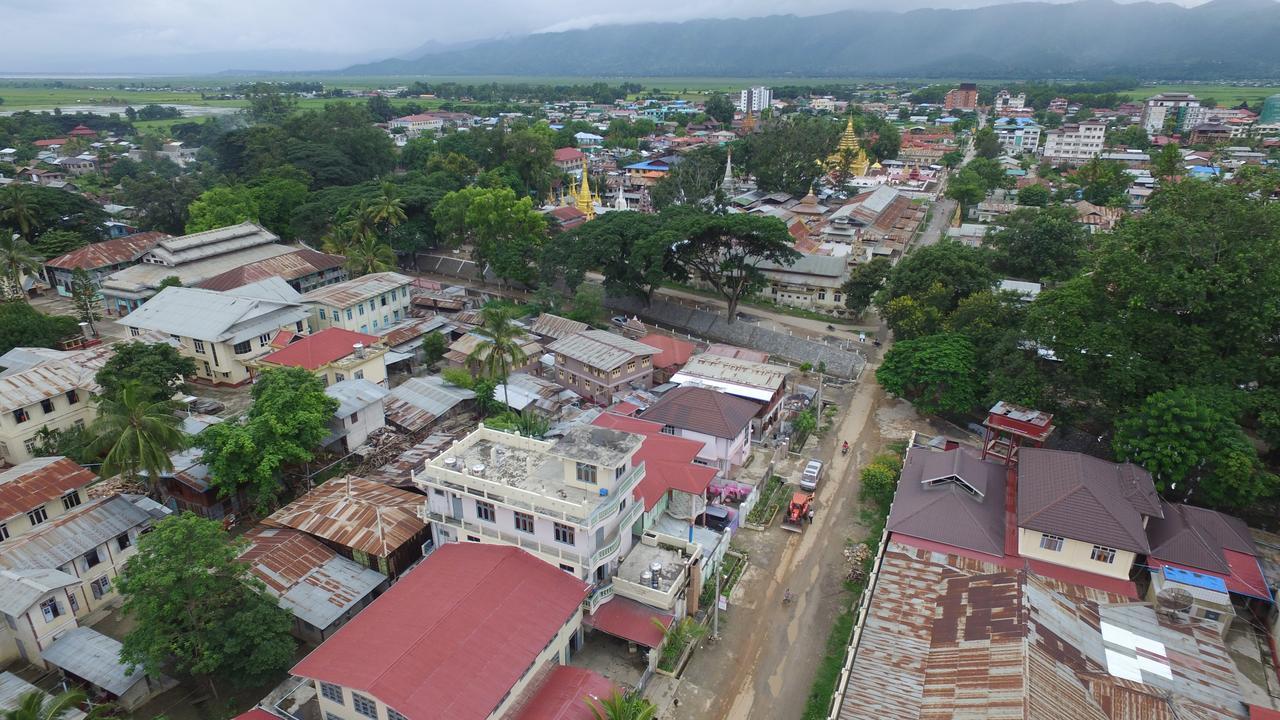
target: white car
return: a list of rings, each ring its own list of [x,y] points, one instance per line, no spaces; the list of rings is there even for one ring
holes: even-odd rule
[[[811,459],[804,468],[800,482],[800,487],[804,490],[811,492],[815,490],[818,484],[821,479],[824,468],[822,461],[815,459]]]

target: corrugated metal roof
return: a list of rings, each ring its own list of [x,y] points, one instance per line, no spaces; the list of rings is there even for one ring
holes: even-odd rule
[[[98,546],[134,528],[149,526],[153,518],[148,512],[121,495],[86,502],[74,511],[48,521],[29,532],[5,542],[4,552],[0,554],[0,565],[14,569],[57,568]]]
[[[1170,620],[1157,615],[1150,605],[1082,586],[1049,580],[1028,571],[891,542],[887,547],[854,657],[849,681],[837,703],[841,720],[930,719],[963,717],[1110,720],[1173,720],[1177,718],[1246,718],[1233,665],[1215,625],[1190,618]],[[1137,668],[1136,681],[1128,672]]]
[[[412,378],[393,389],[385,403],[386,413],[388,421],[410,432],[420,430],[461,403],[476,398],[473,391],[451,385],[438,376],[427,376],[420,378]]]
[[[268,527],[293,528],[351,549],[361,551],[377,557],[386,557],[414,537],[427,526],[417,515],[425,499],[421,495],[353,476],[347,476],[331,480],[315,488],[265,519],[262,524]]]
[[[175,266],[144,262],[122,269],[104,278],[102,284],[105,294],[146,295],[156,290],[164,279],[171,276],[177,277],[186,287],[192,287],[207,279],[244,265],[291,252],[297,248],[276,244],[265,244],[247,247],[234,251],[188,262]]]
[[[207,279],[198,284],[199,288],[214,290],[228,290],[273,277],[291,280],[343,266],[345,257],[327,254],[308,248],[302,248],[290,252],[243,265]]]
[[[238,342],[271,332],[307,319],[309,312],[300,304],[300,296],[281,279],[273,278],[266,281],[224,292],[187,287],[168,287],[148,300],[141,306],[117,322],[127,327],[150,330],[215,342]]]
[[[439,315],[433,315],[425,318],[416,318],[407,320],[384,329],[379,333],[383,343],[389,347],[399,349],[401,345],[411,343],[416,344],[422,341],[426,334],[443,328],[446,323],[446,319]]]
[[[548,351],[560,354],[583,363],[589,367],[608,371],[621,366],[625,363],[638,357],[657,355],[659,350],[648,345],[617,334],[602,330],[586,330],[558,340],[547,347]]]
[[[170,238],[169,234],[161,232],[145,232],[92,244],[60,256],[46,262],[46,266],[69,270],[78,268],[89,270],[107,267],[136,260],[163,240]]]
[[[0,472],[0,520],[24,513],[62,496],[71,490],[85,486],[96,479],[96,475],[68,458],[57,456],[36,458]]]
[[[549,313],[542,313],[534,320],[531,331],[538,336],[557,340],[590,329],[590,325],[567,318]]]
[[[270,593],[279,599],[279,604],[299,618],[319,629],[325,629],[387,580],[386,576],[339,555],[327,546],[303,532],[290,529],[257,527],[245,534],[244,539],[250,544],[239,558],[250,565],[251,571],[265,583]]]
[[[127,667],[120,661],[121,643],[90,628],[78,626],[63,635],[41,653],[41,657],[47,662],[118,697],[125,695],[136,683],[146,680],[146,673],[140,670],[128,675]]]
[[[349,379],[329,386],[325,389],[325,393],[339,401],[339,408],[334,414],[338,417],[346,417],[384,399],[389,395],[390,391],[365,379]]]
[[[166,265],[175,266],[251,247],[278,242],[280,238],[252,221],[239,224],[162,240],[152,252],[154,256],[163,261]]]
[[[28,683],[12,673],[6,672],[0,672],[0,711],[17,709],[22,698],[34,692],[39,693],[45,697],[49,697],[47,693],[35,686]],[[86,717],[85,713],[77,709],[72,708],[65,711],[59,720],[82,720]]]
[[[12,570],[0,568],[0,612],[16,618],[32,607],[41,597],[54,590],[65,587],[79,586],[81,579],[55,569],[45,568]],[[5,707],[0,701],[0,708]]]
[[[304,302],[342,308],[347,307],[413,283],[413,278],[396,272],[381,272],[367,275],[313,290],[303,296]]]

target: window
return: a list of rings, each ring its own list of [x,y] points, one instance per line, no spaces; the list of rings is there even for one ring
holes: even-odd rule
[[[79,403],[78,390],[73,389],[66,392],[65,396],[69,404],[73,405]]]
[[[94,567],[102,562],[97,548],[94,548],[83,555],[85,566],[86,568],[90,568]]]
[[[365,309],[363,304],[362,304],[358,306],[357,305],[358,314],[362,316],[365,314]]]
[[[1115,561],[1116,550],[1096,545],[1092,547],[1091,555],[1091,559],[1100,562],[1110,564]]]
[[[259,336],[258,338],[260,346],[264,346],[270,343],[271,337],[271,333],[267,333]]]
[[[82,419],[77,419],[73,424],[75,428],[82,431],[85,430],[85,421]]]
[[[597,469],[594,465],[578,462],[576,465],[576,477],[579,482],[590,484],[597,484],[597,480],[596,473]]]
[[[401,289],[401,297],[403,298],[407,298],[408,296],[408,289],[409,288],[405,287]]]
[[[380,322],[376,319],[375,318],[372,322],[372,327],[376,330],[379,326],[378,322]]]
[[[323,319],[322,320],[326,319],[326,310],[323,308],[319,308],[318,313],[319,319]]]
[[[378,716],[376,704],[373,700],[353,692],[352,696],[353,702],[353,706],[356,712],[363,716],[377,720]]]
[[[357,370],[354,374],[354,378],[357,379],[362,379],[364,378],[364,374],[363,370]]]
[[[334,378],[335,376],[335,383],[339,383],[345,381],[345,375],[342,373],[335,373]]]
[[[206,361],[202,362],[203,366],[204,374],[209,377],[213,376],[210,364]]]
[[[51,622],[62,614],[62,610],[55,598],[50,598],[40,603],[39,607],[43,615],[46,622]]]
[[[575,544],[575,533],[573,527],[556,522],[554,525],[554,539],[558,542],[569,545]]]
[[[623,465],[615,468],[615,480],[621,479],[625,473],[627,469],[627,465]]]
[[[29,416],[24,408],[20,408],[13,411],[14,420],[19,424],[29,421]]]
[[[637,365],[635,359],[627,363],[626,368],[627,372],[635,372]]]
[[[575,568],[573,566],[562,563],[560,563],[559,568],[565,572],[571,574],[576,574]]]
[[[492,503],[480,501],[476,501],[476,511],[478,519],[488,522],[495,522],[495,508]]]
[[[388,720],[408,720],[406,717],[388,706],[387,711]]]
[[[677,434],[676,427],[668,425],[664,425],[660,432],[663,434],[673,435],[673,436]]]
[[[126,532],[116,537],[117,547],[122,551],[127,549],[131,546],[132,542],[128,533]]]
[[[78,613],[80,608],[76,594],[73,592],[68,595],[69,602],[72,613]]]
[[[7,524],[0,523],[0,542],[4,541],[10,537],[9,532],[7,528]]]
[[[295,326],[296,332],[300,333],[303,332],[303,322],[301,321],[297,321],[296,323],[295,321]]]
[[[28,520],[32,526],[39,525],[47,520],[47,514],[45,508],[42,506],[32,510],[27,513]]]
[[[1217,621],[1221,619],[1221,614],[1215,611],[1205,610],[1203,613],[1203,618],[1210,621]]]
[[[826,299],[826,295],[825,291],[819,291],[818,294],[818,299],[820,300],[824,300]]]
[[[343,693],[343,689],[339,686],[333,684],[321,682],[320,687],[321,695],[326,699],[341,704],[345,704],[345,699]]]
[[[380,297],[380,305],[385,307],[387,304],[387,297],[384,295]]]
[[[34,437],[24,440],[24,447],[27,453],[34,455],[36,453],[37,439]]]
[[[348,419],[351,424],[354,424],[358,422],[358,412],[354,412],[350,414]]]
[[[205,354],[205,343],[201,340],[194,340],[193,343],[195,352],[201,354]]]
[[[242,354],[250,352],[251,348],[251,344],[250,341],[245,341],[234,344],[233,351],[236,354]]]
[[[41,400],[40,404],[44,414],[50,414],[54,412],[54,405],[51,399],[46,398],[46,399]]]
[[[62,502],[65,510],[69,510],[81,504],[81,499],[77,490],[73,490],[62,497]]]
[[[514,512],[515,526],[517,530],[529,534],[534,534],[534,517],[530,514],[519,512]]]
[[[94,580],[91,584],[91,590],[95,599],[100,599],[109,592],[110,585],[110,581],[108,577],[104,575]]]
[[[340,716],[333,714],[335,713],[325,712],[325,720],[344,720]]]
[[[139,329],[135,327],[131,327],[130,330],[130,335],[135,337],[140,335],[140,331]]]
[[[1040,548],[1055,552],[1059,552],[1063,549],[1064,538],[1052,535],[1042,534],[1040,541]]]
[[[353,312],[351,308],[347,308],[345,312],[346,319],[349,320],[353,319]]]

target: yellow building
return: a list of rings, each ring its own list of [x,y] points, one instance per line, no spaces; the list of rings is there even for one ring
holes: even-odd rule
[[[88,349],[73,351],[62,351],[43,348],[14,348],[0,358],[0,367],[4,368],[3,381],[0,385],[0,459],[11,464],[18,464],[33,459],[38,443],[41,429],[60,430],[86,426],[96,418],[97,412],[90,398],[99,390],[94,375],[115,352],[109,345],[100,345]]]
[[[861,147],[851,117],[840,138],[837,149],[833,154],[828,157],[824,165],[827,172],[834,173],[842,179],[866,175],[870,167],[870,162],[865,152]]]

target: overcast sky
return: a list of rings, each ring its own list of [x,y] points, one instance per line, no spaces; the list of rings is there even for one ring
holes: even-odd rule
[[[357,0],[0,0],[0,27],[5,41],[0,44],[0,74],[44,72],[80,73],[117,72],[169,74],[239,69],[330,69],[356,62],[402,55],[428,42],[455,42],[540,31],[581,28],[598,24],[711,17],[748,17],[782,13],[808,15],[855,7],[900,10],[922,7],[970,7],[993,4],[1003,0],[765,0],[647,0],[643,2],[604,2],[585,0],[403,0],[392,2]],[[1179,4],[1194,5],[1203,0],[1178,0]]]

